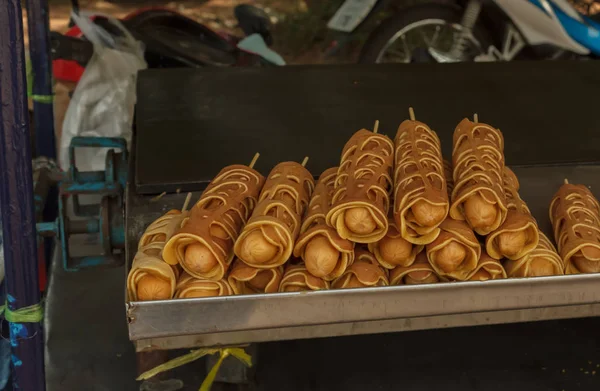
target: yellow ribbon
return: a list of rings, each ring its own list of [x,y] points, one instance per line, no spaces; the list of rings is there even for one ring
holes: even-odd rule
[[[43,309],[41,303],[21,308],[15,311],[10,310],[7,304],[0,306],[0,316],[4,313],[4,318],[11,323],[39,323],[43,318]]]
[[[136,380],[146,380],[158,374],[181,366],[197,360],[202,357],[219,353],[220,355],[219,359],[211,369],[200,387],[199,391],[209,391],[224,360],[231,355],[239,360],[248,367],[252,367],[252,360],[250,355],[245,352],[242,348],[231,347],[229,348],[210,348],[194,350],[189,353],[171,360],[152,369],[141,374]]]
[[[29,96],[31,97],[31,99],[35,102],[49,104],[53,103],[54,97],[53,95],[41,95],[33,94]]]
[[[35,102],[49,104],[53,103],[54,95],[43,95],[33,94],[33,87],[34,73],[32,67],[31,61],[26,61],[26,72],[27,92],[27,96],[31,98]]]

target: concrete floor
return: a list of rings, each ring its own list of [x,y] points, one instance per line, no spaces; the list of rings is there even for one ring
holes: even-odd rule
[[[306,391],[329,390],[406,390],[549,391],[600,390],[600,318],[474,327],[389,334],[259,344],[254,390],[299,390]],[[135,383],[136,361],[132,345],[128,340],[124,309],[124,272],[122,268],[74,273],[63,272],[59,262],[54,262],[48,295],[46,323],[47,351],[47,377],[48,391],[80,390],[93,391],[139,390],[139,384]],[[175,371],[169,377],[183,380],[186,390],[197,390],[205,373],[205,364],[199,361]]]

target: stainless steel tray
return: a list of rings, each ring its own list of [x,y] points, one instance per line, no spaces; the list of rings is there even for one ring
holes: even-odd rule
[[[197,346],[209,346],[291,339],[374,333],[459,326],[595,316],[600,315],[600,274],[473,282],[447,283],[419,286],[405,286],[212,298],[126,303],[130,337],[139,351]],[[600,166],[594,165],[562,166],[516,167],[515,171],[521,182],[521,195],[528,203],[542,230],[549,234],[550,228],[547,209],[551,198],[566,177],[573,183],[589,184],[597,197],[600,186]],[[146,218],[146,224],[171,207],[181,204],[184,194],[173,194],[160,201],[162,208],[151,213],[139,214],[141,221],[127,228],[139,230]],[[128,254],[129,261],[134,254]]]

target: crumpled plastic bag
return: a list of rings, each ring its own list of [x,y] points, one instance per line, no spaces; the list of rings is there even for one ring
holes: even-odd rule
[[[65,171],[69,166],[69,148],[72,138],[78,136],[111,137],[124,137],[130,146],[132,132],[133,111],[136,100],[136,84],[137,72],[147,67],[144,56],[142,43],[136,40],[118,20],[108,17],[109,22],[115,26],[120,32],[119,36],[111,35],[103,28],[93,23],[88,13],[80,12],[79,15],[72,13],[72,17],[85,36],[94,46],[94,54],[90,60],[76,88],[66,113],[60,143],[59,159],[61,168]],[[81,171],[93,171],[104,170],[105,162],[106,148],[78,148],[76,152],[77,167]]]

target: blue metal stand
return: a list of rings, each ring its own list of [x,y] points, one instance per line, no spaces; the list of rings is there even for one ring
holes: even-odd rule
[[[39,303],[37,251],[33,195],[33,185],[28,112],[24,45],[21,4],[19,0],[3,0],[0,4],[0,175],[2,182],[0,189],[0,208],[2,215],[8,309],[14,311]],[[13,388],[18,389],[41,391],[45,390],[43,330],[41,323],[11,323],[10,328],[13,368]]]
[[[38,223],[37,227],[39,235],[48,236],[57,236],[61,242],[63,266],[66,271],[76,271],[86,268],[102,266],[121,266],[124,262],[124,253],[125,239],[123,209],[123,195],[127,180],[127,144],[123,138],[73,137],[69,150],[70,166],[68,171],[64,172],[60,181],[59,216],[57,221]],[[104,171],[78,172],[75,156],[77,148],[109,148],[106,157],[106,167]],[[98,234],[98,241],[102,248],[102,254],[79,256],[71,256],[69,245],[70,236],[79,234]],[[99,203],[82,204],[78,198],[82,195],[93,195],[101,198]],[[72,205],[72,214],[78,219],[69,219],[68,204]]]

